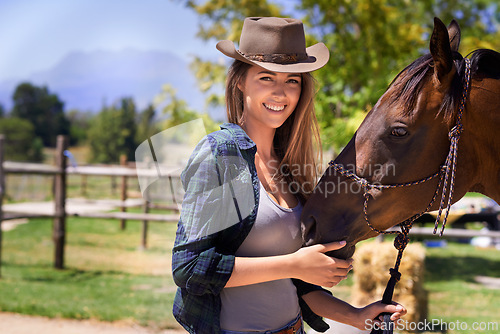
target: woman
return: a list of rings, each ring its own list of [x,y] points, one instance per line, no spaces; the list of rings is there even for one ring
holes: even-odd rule
[[[195,149],[182,176],[185,193],[173,254],[173,277],[179,287],[174,303],[174,317],[191,333],[300,333],[303,329],[302,318],[317,331],[325,331],[328,327],[321,317],[326,317],[361,328],[365,327],[365,321],[375,318],[380,312],[391,312],[395,320],[407,312],[401,305],[383,305],[379,302],[358,309],[334,297],[320,286],[332,287],[342,281],[352,268],[352,260],[331,259],[324,253],[343,247],[344,241],[301,248],[300,217],[302,205],[314,187],[316,176],[314,147],[319,148],[318,129],[313,107],[314,85],[310,72],[325,65],[330,55],[324,44],[319,43],[306,49],[303,25],[299,20],[284,18],[247,18],[244,22],[238,51],[230,40],[217,43],[218,50],[235,60],[228,72],[226,87],[228,121],[220,130],[206,136]]]

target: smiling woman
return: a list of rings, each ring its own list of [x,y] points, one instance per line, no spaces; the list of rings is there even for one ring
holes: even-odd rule
[[[217,43],[217,49],[235,60],[229,69],[226,84],[227,123],[203,139],[193,153],[182,175],[185,192],[172,260],[174,282],[179,286],[174,303],[174,317],[191,333],[304,333],[302,319],[316,330],[324,331],[329,327],[321,320],[322,315],[363,329],[365,319],[372,319],[382,311],[394,313],[394,320],[406,312],[402,306],[374,304],[358,309],[335,298],[320,286],[330,287],[339,283],[352,268],[350,259],[343,260],[327,257],[324,252],[342,248],[345,243],[339,242],[302,248],[300,217],[303,205],[313,188],[317,170],[315,148],[319,148],[318,126],[314,112],[314,81],[310,72],[322,67],[329,59],[329,51],[322,42],[306,48],[302,21],[288,18],[245,18],[238,51],[230,40]]]

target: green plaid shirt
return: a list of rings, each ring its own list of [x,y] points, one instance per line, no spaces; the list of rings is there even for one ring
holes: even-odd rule
[[[173,306],[173,313],[178,322],[189,332],[199,334],[220,332],[220,314],[221,306],[220,293],[231,275],[234,265],[236,251],[247,236],[255,221],[259,200],[259,183],[254,161],[256,145],[239,126],[231,123],[226,123],[221,126],[221,130],[207,135],[195,148],[182,175],[182,181],[185,192],[173,253],[172,264],[173,278],[178,287]],[[323,332],[329,328],[320,316],[316,316],[299,296],[323,288],[294,279],[304,320],[315,330]]]

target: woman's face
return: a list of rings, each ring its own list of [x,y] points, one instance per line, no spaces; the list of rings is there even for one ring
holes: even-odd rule
[[[281,126],[292,113],[295,109],[299,100],[301,93],[301,83],[302,79],[301,74],[293,73],[282,73],[269,71],[258,66],[254,65],[249,68],[245,77],[237,86],[243,92],[244,110],[244,120],[246,126],[250,125],[270,127],[275,129]]]

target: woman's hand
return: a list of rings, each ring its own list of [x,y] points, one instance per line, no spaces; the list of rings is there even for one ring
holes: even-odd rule
[[[297,278],[310,283],[327,287],[331,287],[337,284],[346,277],[348,273],[352,268],[352,259],[342,260],[330,257],[324,253],[342,248],[346,242],[334,242],[327,244],[320,244],[302,248],[293,253],[283,255],[264,257],[236,257],[234,267],[231,276],[224,287],[233,287],[246,285],[287,278]]]
[[[332,287],[336,285],[346,277],[348,273],[352,268],[353,259],[343,260],[330,257],[324,253],[339,249],[345,246],[346,242],[342,241],[303,247],[294,253],[290,254],[291,260],[291,265],[294,270],[294,277],[310,283],[326,287]]]
[[[374,328],[376,325],[380,325],[383,320],[381,317],[375,319],[379,314],[387,312],[392,314],[390,318],[393,322],[398,320],[408,312],[402,305],[395,303],[391,305],[383,304],[380,300],[357,310],[358,316],[353,318],[354,321],[351,325],[360,329],[366,330],[370,328]]]

